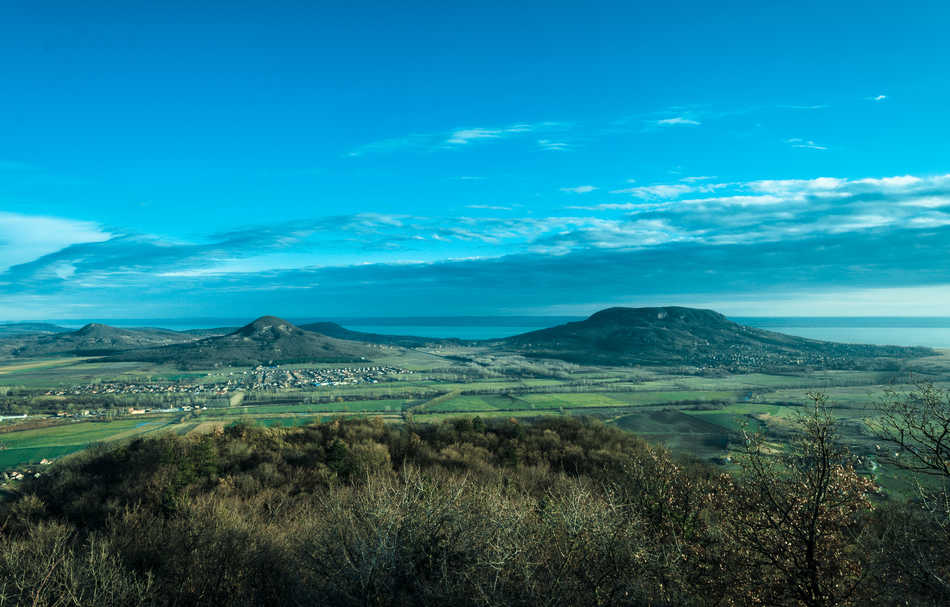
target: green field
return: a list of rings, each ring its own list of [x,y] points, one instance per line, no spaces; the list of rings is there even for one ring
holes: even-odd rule
[[[662,444],[674,451],[702,458],[714,457],[727,451],[734,434],[725,428],[679,411],[666,409],[621,416],[613,422],[618,426],[642,436],[652,442]]]
[[[53,459],[82,449],[90,444],[140,435],[165,429],[173,422],[171,417],[146,419],[133,418],[107,422],[75,422],[39,429],[4,433],[0,434],[0,442],[5,448],[0,451],[0,469],[38,462],[44,458]]]
[[[266,426],[304,424],[339,416],[374,415],[395,423],[411,418],[420,423],[471,416],[521,418],[543,415],[592,415],[686,454],[718,461],[729,454],[743,428],[777,436],[788,436],[795,415],[815,390],[827,394],[845,441],[863,454],[874,452],[866,421],[874,415],[873,405],[887,389],[912,390],[910,379],[925,379],[950,387],[950,354],[919,360],[900,373],[871,371],[809,371],[792,374],[742,373],[673,374],[666,368],[572,366],[568,374],[559,368],[556,376],[504,377],[504,362],[492,357],[490,373],[473,361],[481,357],[479,349],[454,348],[452,359],[433,351],[393,351],[377,362],[413,370],[385,383],[329,386],[306,390],[233,392],[228,395],[149,395],[146,407],[206,404],[206,409],[183,413],[122,417],[109,421],[67,421],[41,429],[0,432],[0,469],[9,469],[46,458],[62,457],[97,442],[115,441],[155,432],[173,432],[180,435],[213,431],[242,420]],[[206,383],[227,381],[241,370],[226,368],[182,372],[172,367],[147,363],[97,363],[72,358],[0,362],[0,397],[13,402],[31,401],[49,407],[67,407],[71,397],[44,396],[44,390],[96,382]],[[337,367],[346,365],[299,365],[305,367]],[[95,409],[86,399],[81,406]]]
[[[407,406],[413,402],[403,399],[380,399],[378,400],[363,400],[336,402],[316,404],[276,404],[244,405],[235,407],[211,409],[207,410],[214,415],[236,416],[292,413],[296,414],[313,413],[357,413],[362,412],[385,413],[399,413]]]
[[[460,395],[432,406],[425,406],[425,413],[438,413],[535,410],[622,407],[676,403],[690,403],[716,401],[733,401],[736,397],[735,393],[722,391],[668,390],[663,391],[542,393],[486,395]]]
[[[146,363],[118,362],[105,363],[87,362],[92,359],[72,358],[65,359],[46,359],[17,363],[0,363],[0,370],[7,368],[6,372],[0,373],[0,385],[13,386],[41,387],[50,389],[68,385],[86,383],[98,383],[114,381],[133,381],[149,379],[168,381],[173,377],[183,375],[173,367]]]

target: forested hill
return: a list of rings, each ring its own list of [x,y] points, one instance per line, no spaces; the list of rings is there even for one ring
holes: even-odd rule
[[[58,333],[68,332],[70,329],[49,323],[35,322],[8,322],[6,323],[0,323],[0,338],[16,336]]]
[[[482,421],[475,417],[437,425],[385,425],[379,420],[352,419],[287,430],[236,424],[219,433],[181,437],[171,433],[93,449],[60,461],[40,477],[26,480],[19,496],[0,504],[0,604],[63,605],[65,596],[87,606],[271,605],[524,607],[623,606],[821,605],[944,604],[950,593],[924,574],[948,574],[948,545],[938,519],[926,518],[924,509],[885,503],[873,509],[868,498],[872,483],[855,473],[820,421],[790,461],[770,462],[734,478],[696,463],[681,462],[632,435],[596,422],[564,418]],[[830,449],[819,465],[831,467],[831,474],[807,474],[815,462],[815,446]],[[816,544],[807,539],[811,521],[821,530]]]
[[[239,365],[252,366],[260,364],[299,362],[357,362],[368,360],[373,354],[373,349],[365,344],[337,339],[304,330],[280,318],[265,316],[227,335],[206,338],[189,343],[130,351],[110,358],[116,361],[140,361],[173,363],[183,368],[206,368],[227,365]]]
[[[873,359],[899,359],[933,355],[933,351],[927,348],[844,344],[807,339],[740,325],[713,311],[681,307],[635,308],[616,307],[599,311],[585,320],[514,336],[500,341],[499,346],[533,356],[556,358],[574,362],[595,362],[613,364],[636,364],[759,367],[790,365],[812,365],[830,368],[870,364]]]
[[[71,331],[15,336],[0,340],[0,352],[17,357],[34,357],[60,355],[97,356],[136,349],[188,342],[195,340],[196,336],[169,330],[150,328],[124,329],[96,323],[91,323],[75,331]]]

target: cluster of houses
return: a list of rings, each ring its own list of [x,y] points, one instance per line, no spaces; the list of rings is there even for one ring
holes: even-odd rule
[[[38,478],[42,475],[37,468],[29,467],[5,471],[0,471],[0,486],[5,486],[10,483],[23,480],[26,478]],[[54,462],[50,459],[43,458],[38,465],[42,466],[48,466]]]
[[[772,352],[762,348],[742,346],[733,346],[726,349],[706,348],[697,350],[690,355],[691,363],[698,366],[715,368],[726,367],[745,369],[756,369],[774,367],[847,367],[853,363],[854,357],[843,354],[828,354],[821,352]]]
[[[79,384],[66,389],[50,390],[44,393],[48,396],[108,395],[121,394],[223,394],[227,391],[220,384],[182,383],[177,382],[159,383],[111,382],[107,383]]]
[[[185,405],[180,407],[158,408],[143,408],[129,407],[123,412],[129,415],[140,415],[148,413],[168,413],[189,412],[193,411],[206,410],[207,406],[197,406]]]
[[[412,373],[407,370],[386,366],[345,367],[335,368],[288,368],[259,366],[253,369],[230,373],[226,381],[200,383],[167,382],[161,383],[113,382],[76,385],[65,389],[50,390],[44,393],[48,396],[110,395],[134,394],[213,395],[221,396],[237,390],[251,391],[255,390],[272,391],[288,389],[312,389],[316,387],[377,383],[397,374]]]
[[[279,366],[270,367],[258,366],[252,370],[248,370],[235,374],[235,388],[249,390],[275,391],[291,389],[311,389],[315,387],[364,384],[376,384],[388,377],[411,372],[400,368],[385,366],[350,367],[330,368],[283,368]]]
[[[149,413],[171,413],[188,412],[206,409],[208,407],[186,405],[182,406],[163,408],[149,408],[129,407],[113,411],[127,415],[141,415]],[[107,410],[92,410],[84,409],[80,411],[58,411],[52,416],[59,418],[82,418],[101,417],[107,414]]]

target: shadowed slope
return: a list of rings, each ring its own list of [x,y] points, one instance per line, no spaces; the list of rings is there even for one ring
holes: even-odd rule
[[[78,330],[67,332],[24,336],[5,340],[0,345],[0,350],[17,357],[33,357],[57,355],[68,355],[91,356],[104,355],[136,349],[169,345],[193,341],[195,336],[168,330],[150,328],[122,329],[92,322]]]
[[[0,324],[0,338],[15,337],[30,335],[63,333],[69,332],[70,329],[52,324],[48,323],[34,322],[12,322]]]
[[[436,338],[401,335],[392,335],[360,332],[351,330],[332,322],[319,322],[299,326],[302,329],[340,339],[378,344],[391,345],[410,348],[436,344],[461,344],[465,341],[455,338]]]
[[[264,316],[228,335],[207,338],[189,343],[134,351],[115,356],[110,360],[127,360],[174,363],[186,368],[205,368],[225,365],[248,366],[286,362],[357,362],[368,359],[372,351],[369,347],[357,343],[336,339],[304,330],[284,320],[271,316]]]
[[[860,361],[876,358],[903,358],[925,356],[933,353],[931,349],[844,344],[807,339],[740,325],[713,311],[679,307],[647,308],[618,308],[601,310],[585,320],[514,336],[500,341],[500,346],[534,356],[556,358],[577,362],[592,362],[610,364],[685,364],[701,366],[761,367],[791,365],[818,365],[832,367],[853,367]]]

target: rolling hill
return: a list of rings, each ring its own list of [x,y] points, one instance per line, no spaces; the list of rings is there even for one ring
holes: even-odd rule
[[[829,368],[849,368],[872,365],[874,359],[898,359],[925,356],[935,353],[927,348],[844,344],[807,339],[740,325],[713,311],[680,307],[644,308],[618,308],[603,309],[584,320],[518,335],[496,342],[496,347],[530,356],[560,359],[580,363],[709,366],[714,367],[755,368],[793,366],[821,366]]]
[[[172,363],[184,368],[205,368],[229,365],[240,366],[252,366],[260,364],[303,362],[356,362],[368,360],[373,351],[370,347],[354,342],[337,339],[302,329],[284,320],[270,316],[265,316],[227,335],[211,337],[187,343],[130,351],[108,358],[114,361],[140,361]]]
[[[0,338],[14,337],[18,337],[26,335],[62,333],[71,331],[70,329],[52,324],[39,322],[12,322],[0,324]]]
[[[0,354],[23,358],[66,355],[79,356],[102,356],[142,348],[162,346],[196,340],[195,336],[163,329],[146,328],[132,329],[122,329],[92,322],[78,330],[55,333],[28,335],[0,340]]]

